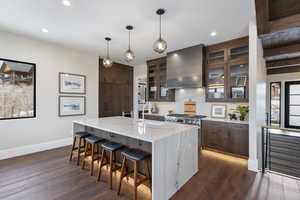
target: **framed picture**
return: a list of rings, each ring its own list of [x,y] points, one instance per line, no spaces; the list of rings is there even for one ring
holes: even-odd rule
[[[76,116],[85,115],[86,113],[85,108],[86,110],[86,98],[83,96],[59,96],[59,115],[60,117],[69,116]]]
[[[66,73],[59,72],[59,93],[66,94],[86,94],[86,76],[82,75]]]
[[[211,117],[214,118],[225,119],[227,114],[227,105],[215,104],[214,103],[211,107]]]
[[[36,64],[12,60],[4,59],[0,58],[0,120],[16,119],[29,118],[36,118]]]

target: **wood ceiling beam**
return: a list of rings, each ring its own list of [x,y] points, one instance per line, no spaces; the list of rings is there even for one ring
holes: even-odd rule
[[[257,27],[258,31],[258,35],[260,35],[267,34],[269,31],[268,25],[269,21],[269,0],[255,0],[256,14]]]
[[[300,68],[300,59],[299,57],[297,58],[288,59],[272,61],[267,61],[266,66],[268,68],[275,68],[292,67],[299,66]]]
[[[296,73],[300,72],[300,66],[294,66],[296,67],[291,67],[279,68],[271,69],[267,69],[267,73],[268,75],[277,74],[292,73]]]
[[[270,33],[275,32],[282,30],[300,26],[300,14],[295,14],[297,15],[294,15],[287,17],[272,21],[268,22],[267,26],[268,26],[267,28]]]
[[[300,52],[300,43],[296,43],[298,44],[293,44],[279,47],[275,48],[270,48],[264,49],[264,56],[265,58],[268,57],[276,56],[284,54],[291,54]]]

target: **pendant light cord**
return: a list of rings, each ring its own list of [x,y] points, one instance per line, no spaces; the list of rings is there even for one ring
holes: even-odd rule
[[[129,32],[129,36],[128,36],[129,38],[129,42],[128,46],[129,50],[131,50],[131,46],[130,33],[130,29]]]
[[[161,39],[161,15],[159,15],[160,19],[160,23],[159,34],[159,39]]]
[[[109,41],[107,41],[107,58],[109,58]]]

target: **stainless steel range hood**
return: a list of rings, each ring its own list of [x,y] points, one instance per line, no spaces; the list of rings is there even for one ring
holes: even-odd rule
[[[203,71],[204,45],[200,45],[194,46],[171,52],[167,53],[167,87],[171,89],[176,88],[196,88],[203,87]]]

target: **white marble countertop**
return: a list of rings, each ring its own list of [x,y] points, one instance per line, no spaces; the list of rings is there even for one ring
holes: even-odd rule
[[[153,142],[157,140],[184,132],[191,129],[197,129],[198,131],[198,126],[187,125],[167,122],[162,122],[149,120],[145,120],[145,122],[138,122],[138,119],[133,118],[121,117],[107,117],[103,118],[85,118],[72,122],[82,125],[110,132],[129,137],[149,142]]]
[[[220,119],[207,117],[202,119],[203,120],[213,121],[222,122],[230,123],[245,124],[249,124],[249,122],[247,121],[234,120],[224,119]]]

